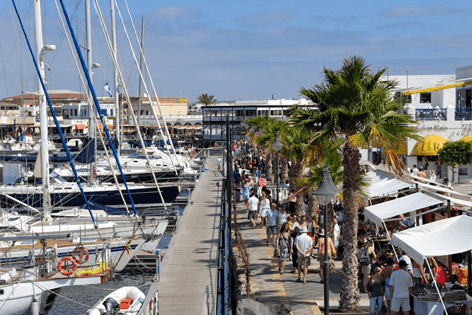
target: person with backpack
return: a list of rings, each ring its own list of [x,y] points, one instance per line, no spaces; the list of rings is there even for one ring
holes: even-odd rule
[[[374,245],[373,247],[373,242],[371,240],[367,240],[360,249],[359,252],[359,256],[358,258],[360,266],[362,267],[363,281],[364,292],[368,292],[368,286],[370,279],[371,266],[373,262],[377,258],[375,252]]]

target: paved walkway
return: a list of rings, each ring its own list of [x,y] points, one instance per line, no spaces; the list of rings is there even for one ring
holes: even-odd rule
[[[296,282],[297,275],[291,273],[292,269],[292,261],[286,262],[284,274],[280,275],[278,272],[278,266],[276,262],[273,258],[274,246],[267,247],[265,229],[260,229],[259,226],[253,230],[250,223],[247,219],[247,215],[243,203],[238,203],[238,220],[243,238],[249,254],[252,278],[251,282],[252,290],[252,297],[258,301],[267,305],[278,305],[283,304],[292,310],[293,314],[323,314],[324,289],[324,285],[320,283],[319,268],[318,260],[312,259],[307,278],[307,283]],[[329,287],[330,297],[330,310],[335,311],[339,305],[339,296],[341,285],[341,261],[335,261],[336,273],[330,275],[330,283]],[[368,314],[368,310],[369,302],[367,294],[363,293],[361,296],[361,306],[363,311],[355,314]]]
[[[217,266],[218,234],[220,221],[221,189],[217,184],[222,178],[221,173],[216,172],[217,168],[217,157],[213,156],[208,158],[206,162],[206,171],[201,176],[192,194],[190,202],[179,221],[178,228],[170,243],[162,264],[161,282],[159,284],[159,314],[177,314],[181,315],[188,314],[201,314],[206,285],[209,287],[209,296],[210,314],[214,311],[213,307],[216,303]]]

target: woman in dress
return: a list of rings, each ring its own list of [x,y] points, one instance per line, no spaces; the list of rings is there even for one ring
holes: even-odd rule
[[[263,191],[260,206],[261,226],[260,225],[261,229],[265,227],[267,227],[267,219],[268,213],[270,209],[270,202],[265,193]]]
[[[320,279],[321,277],[320,283],[323,283],[324,279],[324,265],[325,245],[325,231],[323,228],[319,233],[317,246],[318,250],[318,258],[320,265]],[[330,261],[332,258],[332,250],[334,247],[332,239],[328,236],[328,260]]]
[[[274,255],[277,260],[279,267],[279,271],[280,275],[283,275],[284,269],[284,265],[286,260],[289,260],[290,256],[289,243],[290,230],[287,222],[286,222],[284,223],[283,223],[279,232],[277,236],[276,248],[275,249],[275,255]]]
[[[248,180],[247,180],[243,182],[243,199],[246,206],[246,209],[248,212],[249,208],[249,202],[248,202],[250,195],[249,197],[250,191],[250,184]]]

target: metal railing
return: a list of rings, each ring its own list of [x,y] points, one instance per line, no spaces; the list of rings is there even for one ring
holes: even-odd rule
[[[446,113],[446,109],[441,108],[443,109],[416,109],[416,119],[419,120],[446,120],[447,118]]]
[[[472,120],[472,108],[456,108],[455,111],[455,120]]]

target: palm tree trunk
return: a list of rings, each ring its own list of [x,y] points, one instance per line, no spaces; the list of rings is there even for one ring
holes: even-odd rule
[[[307,203],[308,220],[310,220],[314,217],[316,218],[316,222],[318,222],[319,214],[319,208],[318,204],[317,204],[313,194],[312,195],[312,191],[311,190],[308,194],[308,205]]]
[[[303,175],[303,165],[302,161],[297,159],[293,161],[294,163],[293,167],[295,172],[295,178],[293,179],[295,184],[293,187],[297,187],[296,186],[296,180],[301,178]],[[305,208],[304,195],[298,195],[296,201],[295,214],[296,212],[299,216],[305,214]]]
[[[282,179],[281,184],[284,185],[286,180],[287,180],[289,176],[288,175],[288,158],[282,155],[281,156],[281,163],[282,161],[281,169],[281,173]]]
[[[344,250],[343,254],[342,273],[343,275],[340,296],[340,311],[359,310],[360,293],[358,287],[358,271],[357,248],[358,212],[358,185],[359,167],[357,150],[348,140],[343,149],[343,165],[344,169],[343,186],[343,195],[344,211],[343,222],[341,232],[341,240]]]
[[[272,154],[269,152],[267,152],[266,159],[266,166],[267,170],[266,172],[267,180],[271,182],[273,182],[273,169],[272,158]]]

